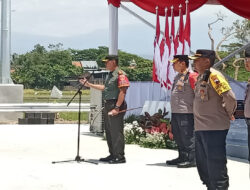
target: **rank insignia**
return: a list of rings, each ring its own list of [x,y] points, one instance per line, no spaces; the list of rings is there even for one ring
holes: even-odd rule
[[[202,100],[205,98],[205,91],[206,90],[202,89],[200,91],[200,96]]]

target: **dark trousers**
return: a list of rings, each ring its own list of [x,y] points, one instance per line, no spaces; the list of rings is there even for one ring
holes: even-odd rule
[[[246,122],[248,129],[248,144],[249,154],[248,159],[250,163],[250,118],[246,118]]]
[[[172,113],[172,117],[171,122],[172,130],[174,137],[174,139],[178,146],[179,158],[180,158],[184,161],[188,161],[195,162],[195,149],[194,130],[194,118],[193,114],[177,113]]]
[[[227,168],[226,163],[227,165],[226,150],[226,138],[228,130],[216,131],[196,131],[195,134],[196,161],[198,172],[200,177],[202,181],[208,188],[208,190],[227,190],[229,186],[229,178],[227,172]]]
[[[104,125],[107,142],[109,149],[110,155],[111,155],[116,158],[120,158],[124,157],[124,150],[125,146],[123,128],[124,130],[124,118],[125,112],[119,114],[115,116],[110,116],[109,117],[108,112],[115,108],[116,100],[113,101],[107,101],[104,106]],[[127,107],[125,101],[120,108],[120,110],[125,110],[126,108]]]

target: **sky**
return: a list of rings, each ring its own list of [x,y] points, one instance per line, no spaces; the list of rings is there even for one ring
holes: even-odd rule
[[[79,49],[96,48],[99,46],[108,46],[108,31],[109,17],[107,1],[105,0],[17,0],[12,0],[12,52],[20,54],[24,53],[33,49],[34,45],[40,44],[46,47],[50,44],[63,43],[65,49],[70,48]],[[155,31],[151,28],[143,23],[141,21],[120,8],[119,11],[119,49],[145,57],[152,58],[153,54],[153,43]],[[199,48],[210,48],[210,41],[207,34],[208,28],[207,24],[216,20],[216,13],[220,12],[227,16],[224,21],[213,25],[213,33],[216,45],[222,37],[219,29],[224,26],[231,26],[236,19],[244,19],[222,6],[209,5],[205,5],[191,14],[191,36],[192,50],[194,51]],[[150,22],[155,25],[155,15],[143,10],[131,3],[125,3],[123,4]],[[161,28],[164,29],[164,18],[161,18]]]

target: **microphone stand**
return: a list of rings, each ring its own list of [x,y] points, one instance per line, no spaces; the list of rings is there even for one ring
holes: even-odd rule
[[[79,153],[80,145],[80,133],[81,117],[81,101],[82,91],[81,91],[83,87],[88,80],[90,79],[94,72],[93,70],[92,72],[88,78],[85,79],[87,79],[84,83],[84,84],[80,85],[80,86],[75,94],[68,103],[67,106],[71,105],[70,104],[79,93],[79,102],[78,119],[78,124],[77,141],[77,154],[74,160],[55,161],[52,162],[52,164],[66,162],[71,162],[75,161],[79,163],[81,162],[85,162],[94,164],[98,164],[98,163],[91,161],[86,160],[80,157]]]

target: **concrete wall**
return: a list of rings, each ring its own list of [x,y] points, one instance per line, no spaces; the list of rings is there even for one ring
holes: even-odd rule
[[[0,84],[0,103],[23,103],[23,85],[5,84]],[[23,113],[15,113],[11,112],[9,113],[5,113],[1,112],[0,115],[0,123],[13,122],[17,122],[18,120],[18,118],[23,117]]]

